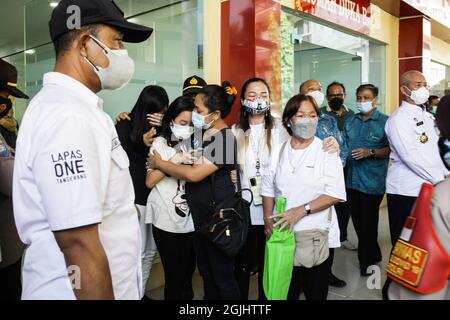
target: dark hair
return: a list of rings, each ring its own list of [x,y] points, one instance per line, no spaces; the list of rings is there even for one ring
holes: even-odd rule
[[[436,114],[436,124],[443,137],[447,139],[450,139],[450,96],[445,96],[440,100]]]
[[[142,140],[142,136],[152,128],[147,118],[147,115],[153,113],[162,113],[168,108],[169,100],[167,93],[163,87],[151,85],[143,89],[135,105],[130,114],[131,122],[131,140],[134,145],[140,144]]]
[[[173,146],[171,124],[172,120],[173,122],[182,112],[188,111],[192,112],[195,106],[194,101],[191,97],[183,96],[177,98],[171,103],[164,116],[162,122],[162,126],[161,137],[165,138],[169,146]]]
[[[368,90],[370,90],[374,96],[374,97],[378,97],[379,93],[379,88],[374,85],[370,84],[363,84],[357,88],[356,92],[357,96],[361,91]]]
[[[298,94],[291,98],[287,103],[284,110],[282,118],[283,120],[283,125],[291,136],[293,134],[292,130],[288,125],[291,118],[295,116],[300,108],[301,103],[307,101],[311,102],[318,116],[320,115],[320,109],[316,102],[314,98],[310,96],[301,94]]]
[[[430,95],[429,100],[428,98],[428,103],[431,104],[433,100],[438,99],[439,99],[439,97],[435,95]]]
[[[266,137],[268,147],[270,152],[271,148],[271,144],[272,130],[274,126],[274,119],[272,115],[270,110],[268,110],[265,116],[265,128],[267,129],[266,133],[267,133]],[[237,127],[245,132],[250,129],[249,118],[249,114],[241,104],[240,115],[240,120]],[[261,78],[256,77],[248,80],[243,84],[240,97],[243,101],[245,99],[245,95],[247,91],[248,87],[251,83],[260,82],[264,84],[267,88],[270,95],[270,88],[266,80]],[[246,135],[245,140],[245,145],[248,146],[248,138]]]
[[[221,117],[223,119],[227,117],[230,113],[235,100],[237,94],[233,85],[228,81],[223,81],[222,86],[216,85],[208,85],[201,89],[198,94],[202,94],[205,95],[204,103],[207,108],[211,113],[216,111],[220,111]]]
[[[79,29],[72,30],[62,35],[55,40],[54,41],[54,46],[56,58],[60,57],[70,50],[72,43],[82,34],[87,32],[95,37],[97,37],[103,26],[102,24],[92,24],[83,26]]]
[[[328,96],[330,93],[330,91],[331,87],[335,86],[339,86],[342,87],[344,94],[346,94],[346,89],[344,85],[345,84],[343,84],[339,82],[335,81],[328,85],[326,92]]]

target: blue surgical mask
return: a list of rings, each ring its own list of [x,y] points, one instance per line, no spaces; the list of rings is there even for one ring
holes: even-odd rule
[[[210,128],[214,122],[214,120],[207,124],[205,122],[206,117],[210,116],[212,113],[209,114],[205,116],[203,116],[194,111],[192,114],[192,122],[194,126],[195,127],[201,129],[206,130]]]
[[[373,106],[373,102],[371,101],[367,101],[369,102],[357,102],[356,106],[358,111],[363,114],[368,114],[371,110],[372,112]]]

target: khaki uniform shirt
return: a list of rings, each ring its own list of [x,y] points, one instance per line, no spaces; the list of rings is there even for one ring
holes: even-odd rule
[[[445,181],[437,185],[434,192],[432,202],[432,220],[434,228],[439,239],[442,244],[450,255],[450,178],[447,178]],[[435,293],[427,295],[418,294],[394,282],[392,282],[389,288],[388,293],[390,300],[450,300],[450,280],[446,287]]]
[[[6,142],[2,135],[0,133],[0,146],[1,150],[0,155],[0,269],[7,267],[17,262],[22,256],[24,250],[24,246],[20,239],[16,228],[13,211],[12,202],[12,184],[14,161],[14,151]]]

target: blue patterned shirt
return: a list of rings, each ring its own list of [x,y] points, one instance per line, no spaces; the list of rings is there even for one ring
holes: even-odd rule
[[[361,118],[361,114],[357,114],[347,121],[344,127],[344,136],[347,142],[349,149],[349,154],[347,160],[347,173],[346,180],[347,188],[371,195],[383,195],[386,190],[386,181],[389,159],[371,157],[359,160],[352,159],[351,151],[359,148],[372,149],[381,149],[389,146],[388,138],[385,132],[385,126],[388,119],[388,116],[376,110],[366,122]]]
[[[341,150],[340,155],[341,160],[344,167],[345,167],[346,161],[348,154],[348,149],[347,145],[343,136],[339,130],[337,123],[334,117],[322,112],[319,118],[316,136],[317,137],[322,140],[329,137],[334,137],[339,144]]]

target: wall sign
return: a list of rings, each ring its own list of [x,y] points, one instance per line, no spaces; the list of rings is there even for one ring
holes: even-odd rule
[[[371,18],[370,20],[371,12],[370,8],[371,4],[370,0],[295,0],[295,9],[318,17],[358,32],[365,34],[369,34],[370,32]]]

